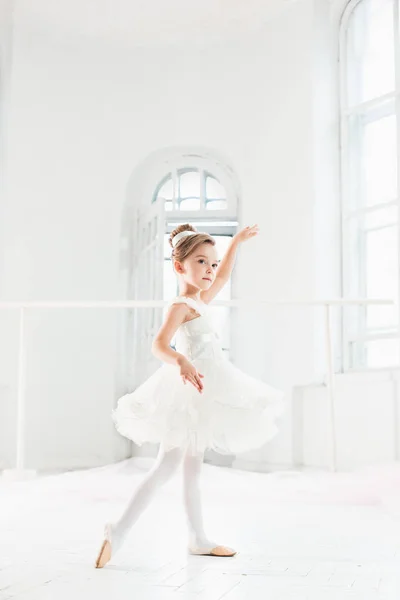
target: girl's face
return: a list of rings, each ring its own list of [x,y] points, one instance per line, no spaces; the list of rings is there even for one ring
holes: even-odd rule
[[[200,289],[205,290],[209,288],[215,280],[217,267],[219,263],[215,247],[208,243],[203,243],[187,258],[181,263],[177,263],[176,268],[180,264],[181,270],[176,269],[178,273],[181,274],[186,282]]]

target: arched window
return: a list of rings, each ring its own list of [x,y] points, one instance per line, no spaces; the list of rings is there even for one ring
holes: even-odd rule
[[[224,187],[216,177],[204,170],[195,168],[182,168],[165,176],[156,188],[153,198],[153,202],[159,198],[165,201],[165,209],[168,211],[191,211],[210,210],[223,211],[227,209],[227,192]]]
[[[348,3],[341,24],[341,151],[342,157],[343,291],[345,296],[377,298],[398,298],[399,280],[399,211],[400,67],[399,0],[359,0]],[[344,345],[345,369],[376,368],[395,366],[399,364],[399,311],[397,302],[395,307],[381,306],[346,308],[344,312]]]
[[[142,300],[169,300],[178,294],[177,280],[171,262],[172,250],[168,242],[171,231],[180,224],[188,222],[196,226],[198,230],[207,232],[215,238],[217,253],[222,257],[232,237],[237,231],[237,210],[240,187],[233,168],[227,159],[219,153],[207,148],[179,147],[158,150],[147,157],[132,173],[127,186],[127,197],[123,222],[121,262],[124,290],[127,299]],[[129,392],[142,383],[159,365],[150,350],[152,341],[161,324],[163,308],[149,307],[128,309],[124,314],[120,327],[121,351],[125,358],[119,375],[120,389]],[[230,352],[230,307],[214,305],[210,314],[218,331],[223,349],[228,357]],[[220,292],[218,299],[229,300],[231,296],[231,286],[230,281]]]
[[[232,237],[237,232],[237,218],[236,214],[237,196],[232,183],[225,171],[199,157],[195,159],[183,157],[187,165],[181,164],[162,177],[155,189],[152,199],[152,203],[163,202],[165,209],[164,264],[163,296],[166,301],[178,293],[177,280],[171,264],[171,248],[168,241],[170,232],[181,223],[190,222],[200,231],[206,232],[214,237],[218,254],[222,258]],[[229,327],[229,309],[225,307],[214,307],[215,324],[221,339],[224,350],[229,355],[230,338]],[[219,299],[231,299],[231,286],[230,281],[219,294]]]

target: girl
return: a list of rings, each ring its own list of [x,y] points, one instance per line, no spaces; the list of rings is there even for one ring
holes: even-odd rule
[[[189,530],[189,554],[233,557],[236,552],[209,539],[204,531],[200,498],[199,479],[205,449],[211,448],[221,453],[236,454],[257,448],[273,437],[277,430],[274,419],[281,413],[283,393],[245,374],[225,358],[207,315],[207,306],[229,280],[239,244],[257,235],[259,226],[247,227],[235,235],[222,261],[218,264],[214,240],[209,234],[197,232],[193,226],[186,224],[176,228],[170,235],[173,266],[178,278],[180,294],[171,301],[164,321],[152,345],[152,353],[165,363],[133,392],[122,397],[112,415],[113,420],[119,432],[140,445],[145,442],[161,443],[155,464],[138,487],[119,520],[105,525],[105,537],[96,561],[96,567],[102,568],[119,549],[130,529],[150,502],[155,493],[173,474],[183,462],[184,500]],[[176,333],[176,351],[169,345]]]

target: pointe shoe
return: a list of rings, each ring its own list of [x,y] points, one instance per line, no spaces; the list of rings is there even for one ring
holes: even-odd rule
[[[110,560],[112,555],[111,536],[111,524],[106,524],[104,532],[104,536],[105,538],[103,542],[95,563],[95,568],[103,568]]]
[[[204,556],[227,557],[232,557],[238,553],[230,548],[222,546],[214,546],[216,547],[205,549],[207,548],[189,548],[189,554],[194,555]]]

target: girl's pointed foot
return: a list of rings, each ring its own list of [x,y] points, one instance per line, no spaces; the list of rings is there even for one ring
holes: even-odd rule
[[[106,540],[104,540],[96,561],[95,566],[97,568],[102,568],[110,561],[111,557],[111,544]]]
[[[103,542],[96,560],[95,567],[98,568],[102,568],[110,561],[112,554],[112,547],[111,543],[112,539],[111,532],[111,524],[106,524],[104,531],[104,540]]]

